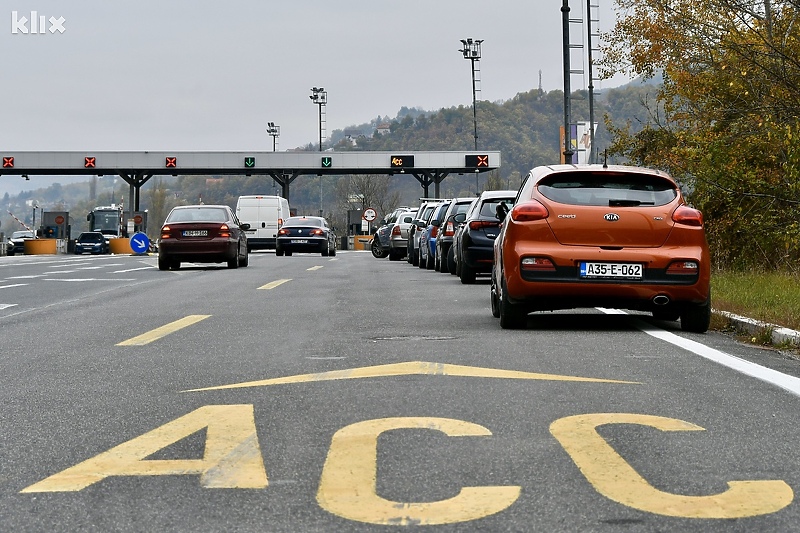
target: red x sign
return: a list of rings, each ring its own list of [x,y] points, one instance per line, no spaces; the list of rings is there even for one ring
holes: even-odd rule
[[[13,168],[14,166],[14,158],[13,156],[11,157],[3,157],[3,161],[2,166],[4,168]]]
[[[489,166],[488,161],[488,155],[478,155],[477,158],[477,167],[487,167]]]
[[[96,157],[85,157],[85,162],[84,164],[85,168],[95,168],[96,164]]]
[[[177,166],[177,157],[166,157],[166,167],[169,168],[173,168]]]

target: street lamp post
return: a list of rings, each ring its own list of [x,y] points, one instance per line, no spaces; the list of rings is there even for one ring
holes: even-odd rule
[[[273,152],[277,151],[276,150],[276,140],[280,135],[280,126],[275,125],[274,122],[268,122],[268,126],[266,130],[269,135],[273,137]]]
[[[476,64],[478,64],[481,57],[481,44],[484,40],[475,40],[471,39],[461,40],[463,48],[458,51],[462,53],[464,58],[471,61],[472,75],[473,105],[474,140],[474,148],[477,152],[478,146],[477,119],[476,108],[477,99],[476,76]]]
[[[319,106],[319,151],[323,151],[323,142],[324,126],[325,122],[324,118],[325,112],[324,110],[327,103],[327,92],[322,88],[313,87],[311,90],[313,94],[309,96],[313,103]]]

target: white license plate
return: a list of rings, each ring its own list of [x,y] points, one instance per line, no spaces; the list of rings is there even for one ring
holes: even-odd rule
[[[309,240],[305,239],[294,239],[290,241],[293,244],[307,244]]]
[[[205,236],[209,235],[207,230],[186,230],[184,231],[183,232],[183,236],[188,237],[196,237]]]
[[[641,279],[643,276],[643,265],[635,263],[608,263],[586,262],[580,262],[580,278],[587,278],[629,279]]]

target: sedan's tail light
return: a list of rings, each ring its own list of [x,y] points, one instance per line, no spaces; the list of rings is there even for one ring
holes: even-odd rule
[[[521,261],[521,266],[522,270],[531,271],[555,271],[556,269],[551,259],[544,257],[524,257]]]
[[[492,227],[499,227],[499,222],[495,221],[490,221],[474,220],[469,223],[469,228],[472,230],[477,230]]]
[[[320,236],[324,235],[324,231],[321,229],[314,229],[309,232],[309,235],[316,236]]]
[[[282,226],[284,221],[283,220],[282,218],[278,218],[278,227],[281,227]]]
[[[526,222],[546,219],[549,215],[547,208],[542,204],[534,199],[530,201],[518,204],[512,209],[510,215],[512,220],[516,222]]]
[[[162,227],[161,232],[161,237],[159,238],[163,239],[161,240],[171,238],[170,229],[171,228],[167,225]]]
[[[395,225],[392,230],[391,234],[394,236],[396,235],[397,236],[401,235],[400,225]]]
[[[698,274],[699,270],[699,263],[695,261],[689,261],[684,260],[680,261],[675,261],[669,265],[666,271],[667,275],[688,275],[693,276]]]
[[[454,236],[454,225],[452,221],[448,221],[445,228],[443,236]]]
[[[219,236],[227,238],[230,237],[230,230],[227,224],[222,224],[219,229]]]
[[[433,226],[431,229],[430,238],[436,238],[438,234],[438,228],[437,226]]]
[[[674,212],[672,216],[673,221],[680,224],[697,227],[703,227],[703,217],[701,212],[685,205],[680,205]]]
[[[278,230],[278,235],[285,236],[285,235],[289,235],[289,230],[287,229],[282,228]]]

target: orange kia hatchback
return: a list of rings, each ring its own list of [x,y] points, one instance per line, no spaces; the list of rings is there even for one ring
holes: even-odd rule
[[[702,214],[687,205],[676,182],[664,172],[639,167],[594,165],[559,165],[537,167],[530,171],[521,186],[513,209],[505,215],[500,233],[494,244],[494,265],[491,284],[491,308],[503,328],[525,328],[528,313],[535,311],[595,307],[617,308],[650,312],[658,319],[679,320],[684,331],[706,332],[710,321],[710,261]]]

